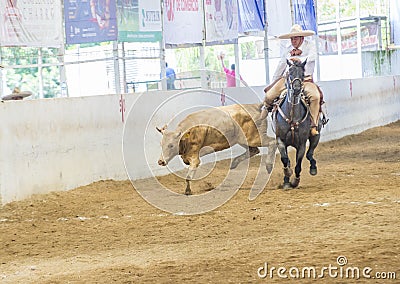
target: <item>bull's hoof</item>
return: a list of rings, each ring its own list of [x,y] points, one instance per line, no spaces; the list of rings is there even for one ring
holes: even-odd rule
[[[230,169],[234,169],[239,165],[239,161],[237,159],[233,159],[233,160],[230,166]]]
[[[188,195],[192,195],[191,190],[190,189],[186,189],[185,191],[185,195],[190,196]]]
[[[310,167],[310,174],[314,176],[317,175],[317,167],[314,168]]]
[[[292,187],[290,183],[284,183],[283,186],[283,190],[287,190],[292,189]]]
[[[231,163],[230,168],[231,170],[235,169],[238,165],[238,163]]]
[[[292,188],[295,188],[299,185],[300,181],[300,177],[296,178],[298,177],[295,177],[290,184]]]
[[[273,169],[273,164],[266,164],[266,169],[269,175],[272,171]]]

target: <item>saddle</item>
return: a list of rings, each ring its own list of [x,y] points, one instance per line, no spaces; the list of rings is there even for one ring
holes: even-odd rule
[[[319,85],[315,84],[312,77],[313,76],[307,76],[304,80],[304,82],[309,82],[313,83],[316,85],[320,95],[320,105],[321,107],[325,102],[323,99],[324,97],[323,93]],[[264,88],[264,93],[267,93],[281,78],[281,77],[272,82],[271,84]],[[270,111],[272,110],[272,107],[271,107],[267,109]],[[276,101],[280,100],[279,99],[279,98],[275,100]],[[320,106],[320,113],[322,110]],[[287,91],[285,90],[282,93]],[[282,97],[282,94],[281,95]]]
[[[275,114],[278,109],[278,106],[281,106],[284,101],[287,94],[287,90],[285,88],[285,90],[281,92],[280,96],[276,99],[273,102],[271,106],[267,108],[268,111],[273,113],[273,115]],[[319,111],[322,116],[322,125],[323,127],[328,123],[329,119],[326,115],[322,109],[322,105],[326,102],[324,101],[323,100],[323,94],[319,86],[317,84],[318,89],[320,93],[320,107]],[[306,108],[310,108],[310,100],[306,93],[305,95],[304,92],[301,97],[301,101]],[[307,81],[312,83],[312,78],[311,81]]]
[[[282,105],[282,104],[286,97],[287,93],[287,89],[286,89],[282,91],[279,97],[274,100],[271,107],[267,110],[273,111],[276,110],[277,107]],[[303,93],[301,97],[301,100],[304,105],[304,106],[308,108],[310,105],[310,101],[308,97],[308,96]]]

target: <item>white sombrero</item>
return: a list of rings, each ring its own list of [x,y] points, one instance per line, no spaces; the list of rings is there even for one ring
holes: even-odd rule
[[[302,36],[304,37],[314,35],[315,33],[314,31],[310,30],[303,30],[301,26],[297,24],[296,24],[292,26],[290,33],[285,34],[278,36],[278,38],[283,39],[290,39],[291,37]]]
[[[24,91],[22,92],[16,87],[11,94],[7,95],[3,97],[2,96],[2,100],[20,100],[24,98],[32,95],[32,92],[28,91]]]

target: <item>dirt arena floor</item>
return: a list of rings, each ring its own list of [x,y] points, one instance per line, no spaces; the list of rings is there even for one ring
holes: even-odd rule
[[[74,190],[35,196],[30,199],[5,205],[0,210],[0,283],[273,283],[288,282],[282,277],[295,278],[298,283],[399,283],[400,275],[400,121],[339,140],[320,144],[315,155],[318,162],[318,175],[313,177],[308,174],[308,161],[304,160],[302,180],[299,189],[284,191],[278,188],[282,180],[282,166],[278,158],[270,181],[261,195],[254,201],[248,201],[251,172],[242,187],[234,197],[224,205],[208,213],[191,216],[174,215],[158,210],[143,200],[128,181],[101,181]],[[183,192],[185,183],[172,176],[168,176],[161,179]],[[194,184],[194,191],[208,190],[212,177]],[[258,157],[254,157],[251,166],[256,167]],[[317,280],[312,280],[313,271],[315,267]],[[218,167],[212,175],[220,176]],[[366,275],[373,279],[362,277],[363,270]],[[396,271],[396,280],[379,278],[393,278]],[[360,279],[355,281],[359,269]]]

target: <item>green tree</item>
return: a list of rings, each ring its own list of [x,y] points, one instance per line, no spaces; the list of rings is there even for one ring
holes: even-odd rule
[[[177,59],[179,69],[184,71],[189,70],[200,70],[200,47],[190,47],[188,48],[181,48],[175,50],[175,55]],[[217,57],[219,51],[222,50],[225,54],[226,58],[234,56],[233,45],[225,45],[221,46],[209,46],[205,47],[205,68],[209,70],[221,71],[221,65]]]
[[[389,4],[388,0],[360,0],[360,16],[376,15],[387,14]],[[336,8],[337,0],[315,0],[317,4],[318,12],[318,20],[323,21],[336,20]],[[345,18],[358,16],[356,14],[356,0],[339,0],[339,4],[340,18]]]
[[[1,47],[2,62],[4,65],[11,66],[21,66],[11,69],[7,69],[6,80],[6,84],[8,89],[13,90],[16,86],[23,90],[31,91],[34,95],[34,97],[38,97],[40,89],[39,72],[38,67],[31,67],[38,64],[39,58],[39,48],[23,47]],[[44,66],[42,69],[43,91],[44,98],[55,97],[59,91],[59,70],[57,66]],[[53,48],[42,48],[41,51],[42,64],[51,64],[57,62],[57,49]]]
[[[317,9],[318,9],[317,13],[318,17],[318,21],[325,21],[334,20],[336,17],[336,0],[320,0],[318,1],[317,2]]]
[[[354,0],[340,0],[339,3],[339,7],[340,17],[341,19],[346,18],[355,17],[356,15],[356,1]]]

